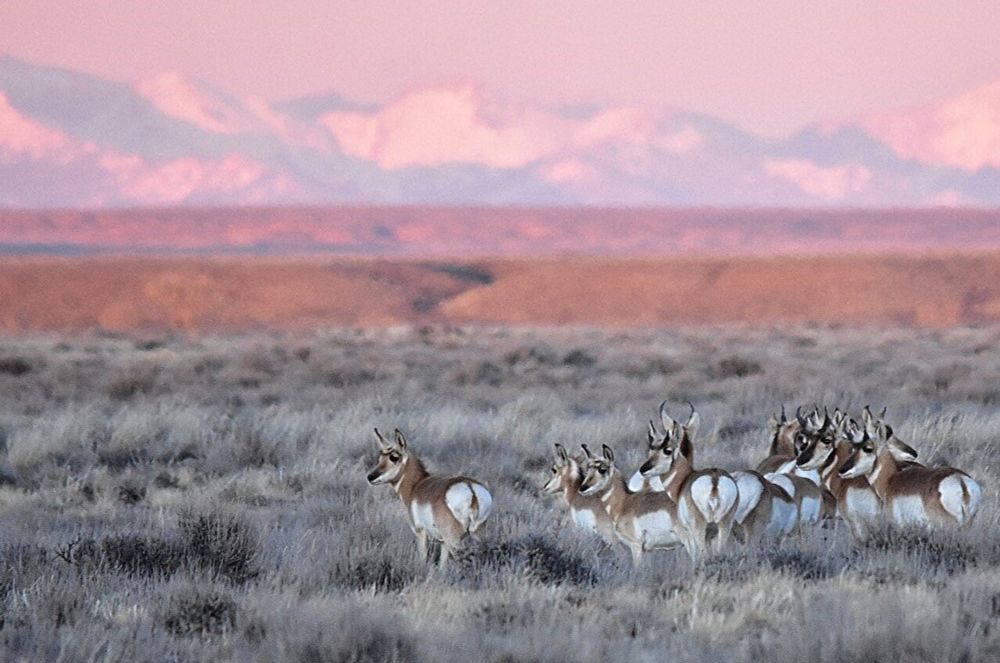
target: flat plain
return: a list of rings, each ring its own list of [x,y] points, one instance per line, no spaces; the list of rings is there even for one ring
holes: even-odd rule
[[[933,329],[809,326],[754,327],[696,326],[644,331],[429,325],[302,332],[254,332],[192,336],[95,332],[27,334],[0,338],[0,661],[425,661],[474,659],[484,661],[992,661],[1000,657],[1000,556],[997,443],[1000,426],[1000,328]],[[766,417],[784,404],[888,407],[887,419],[928,464],[951,464],[968,470],[985,488],[981,512],[967,531],[930,533],[882,528],[863,546],[851,541],[844,526],[818,528],[777,546],[733,547],[693,569],[683,552],[651,553],[636,571],[622,549],[609,548],[569,525],[561,501],[541,494],[555,444],[611,445],[628,471],[642,462],[646,422],[666,398],[682,416],[690,399],[703,415],[696,464],[734,469],[755,465],[767,451]],[[375,460],[372,427],[401,428],[432,470],[471,474],[489,484],[496,509],[475,543],[446,572],[433,571],[419,560],[402,508],[391,488],[367,486],[364,476]]]

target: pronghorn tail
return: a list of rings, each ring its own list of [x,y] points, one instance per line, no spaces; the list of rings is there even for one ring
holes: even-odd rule
[[[691,488],[691,496],[696,506],[707,524],[716,524],[720,522],[738,506],[739,493],[737,484],[731,477],[714,472],[702,476],[696,479]]]

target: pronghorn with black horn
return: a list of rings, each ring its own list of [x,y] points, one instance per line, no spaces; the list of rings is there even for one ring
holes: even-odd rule
[[[406,507],[407,516],[417,540],[420,556],[426,561],[428,556],[427,539],[442,542],[439,566],[444,568],[450,555],[462,542],[465,537],[474,534],[488,517],[492,506],[492,496],[484,484],[466,477],[448,477],[431,475],[422,462],[409,448],[404,435],[396,428],[394,442],[387,442],[376,428],[375,433],[379,454],[377,466],[366,476],[371,485],[391,484]]]
[[[800,407],[797,411],[796,419],[790,420],[787,417],[784,404],[781,404],[780,419],[772,413],[768,421],[768,427],[771,434],[771,441],[769,445],[767,457],[756,467],[757,471],[762,474],[780,471],[790,460],[794,460],[795,454],[794,440],[801,427]]]
[[[980,485],[964,471],[952,467],[932,468],[917,466],[901,469],[891,451],[892,428],[881,422],[873,423],[875,437],[865,428],[860,443],[854,445],[852,453],[839,468],[839,477],[846,479],[865,477],[881,501],[884,514],[896,525],[967,526],[977,513],[982,491]]]
[[[799,514],[798,519],[799,531],[806,524],[817,524],[823,517],[833,518],[836,513],[836,499],[822,484],[822,477],[816,468],[799,466],[796,454],[790,462],[784,464],[775,471],[765,474],[766,479],[783,487],[795,500]],[[793,446],[796,453],[801,452],[808,440],[817,439],[832,439],[836,437],[838,429],[843,425],[844,415],[837,407],[832,418],[825,407],[820,420],[818,406],[809,417],[803,418],[800,411],[796,411],[797,430],[793,438]]]
[[[678,518],[689,554],[697,561],[708,547],[718,553],[727,542],[732,529],[739,501],[739,490],[735,479],[726,471],[714,468],[694,470],[694,450],[692,440],[700,423],[700,417],[692,404],[688,421],[683,425],[669,416],[664,401],[659,410],[664,432],[663,444],[653,450],[639,470],[644,477],[661,476],[666,494],[677,503]]]
[[[758,472],[751,470],[731,472],[738,488],[739,501],[733,524],[733,534],[741,543],[758,542],[764,539],[780,539],[794,530],[797,523],[798,509],[793,499],[783,488],[768,481]],[[630,488],[648,483],[652,490],[665,491],[664,481],[674,484],[678,476],[669,474],[669,465],[664,464],[666,474],[644,477],[641,471],[637,471],[629,481]],[[669,433],[661,433],[651,420],[648,429],[648,447],[651,454],[663,451]],[[696,431],[692,426],[688,431],[693,440]]]
[[[581,495],[580,488],[583,478],[581,466],[582,461],[569,455],[563,445],[555,443],[556,457],[551,469],[550,478],[543,487],[543,491],[550,494],[562,494],[570,513],[571,521],[580,528],[599,534],[607,543],[612,544],[617,542],[614,525],[603,503],[598,497]]]
[[[678,527],[677,506],[665,492],[632,492],[628,490],[625,480],[615,466],[613,452],[607,445],[603,445],[601,457],[593,455],[586,445],[581,445],[587,457],[583,468],[584,476],[579,490],[583,496],[599,498],[612,522],[616,536],[630,549],[634,566],[639,566],[644,552],[655,549],[671,549],[683,545],[682,533]]]

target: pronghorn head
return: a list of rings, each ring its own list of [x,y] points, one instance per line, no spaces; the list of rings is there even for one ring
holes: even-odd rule
[[[880,439],[883,434],[887,449],[896,462],[915,462],[919,453],[896,436],[893,428],[885,423],[884,418],[887,410],[885,406],[877,417],[872,414],[869,406],[865,406],[863,413],[864,430],[872,439]]]
[[[824,466],[836,449],[836,444],[842,437],[848,422],[846,415],[837,408],[831,417],[825,409],[822,420],[817,418],[796,434],[796,465],[805,470],[814,470]]]
[[[580,467],[578,461],[569,455],[562,444],[556,443],[555,448],[556,452],[555,461],[551,467],[549,478],[543,487],[544,492],[552,494],[558,493],[563,490],[567,481],[578,481],[580,476]]]
[[[665,432],[661,434],[651,420],[649,426],[649,441],[650,455],[640,467],[640,472],[643,477],[648,478],[665,474],[671,470],[678,457],[693,461],[692,441],[700,424],[700,417],[693,405],[689,403],[691,410],[687,423],[683,424],[675,420],[667,413],[665,401],[660,406],[661,423]]]
[[[867,475],[874,469],[882,443],[885,428],[879,432],[880,437],[873,440],[869,435],[867,429],[862,430],[860,442],[852,442],[852,452],[845,462],[838,469],[838,473],[841,478],[850,479]]]
[[[602,457],[594,456],[586,445],[581,445],[586,457],[583,468],[583,479],[580,485],[580,494],[587,496],[593,496],[603,493],[611,483],[615,473],[614,458],[613,450],[605,444],[602,448]]]
[[[781,404],[780,419],[776,414],[772,413],[768,421],[768,428],[771,435],[771,441],[769,451],[769,455],[786,455],[794,452],[795,436],[801,428],[798,418],[788,419],[785,409],[784,404]]]
[[[398,478],[410,456],[407,447],[407,441],[399,429],[395,429],[395,442],[388,442],[384,439],[379,431],[375,427],[376,444],[379,450],[378,462],[375,467],[367,476],[368,483],[375,485],[395,482]]]

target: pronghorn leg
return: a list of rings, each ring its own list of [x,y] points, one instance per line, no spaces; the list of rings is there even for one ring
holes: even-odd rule
[[[633,568],[639,568],[642,559],[643,553],[643,547],[641,543],[633,543],[629,545],[633,564]]]
[[[416,531],[418,552],[422,561],[427,562],[428,560],[428,556],[427,535],[426,531],[421,529]]]
[[[441,544],[441,549],[439,559],[438,568],[443,571],[446,568],[449,556],[450,556],[451,546],[446,542]]]

